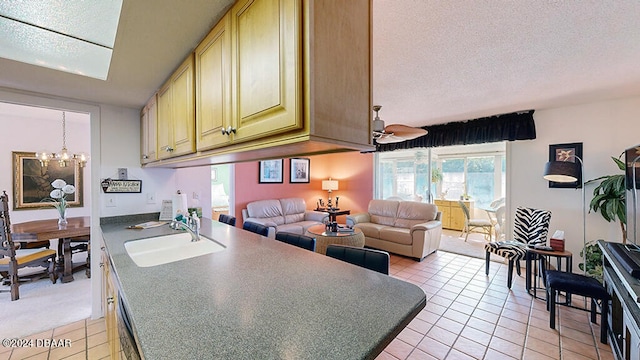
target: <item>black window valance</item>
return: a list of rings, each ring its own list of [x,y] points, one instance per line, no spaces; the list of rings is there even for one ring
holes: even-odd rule
[[[529,140],[536,138],[535,124],[533,117],[534,109],[529,111],[498,115],[470,120],[421,127],[429,132],[418,138],[397,143],[381,144],[376,145],[376,152],[392,151],[399,149],[409,149],[417,147],[427,147],[427,148],[458,145],[475,144],[504,141]]]

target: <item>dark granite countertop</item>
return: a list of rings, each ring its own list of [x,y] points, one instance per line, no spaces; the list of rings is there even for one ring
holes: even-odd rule
[[[375,358],[426,304],[425,294],[419,287],[406,282],[211,220],[202,219],[201,234],[226,246],[223,251],[153,267],[138,267],[127,255],[124,242],[176,232],[167,226],[141,230],[130,230],[125,227],[141,221],[102,222],[103,238],[131,318],[138,345],[146,359],[357,359]]]

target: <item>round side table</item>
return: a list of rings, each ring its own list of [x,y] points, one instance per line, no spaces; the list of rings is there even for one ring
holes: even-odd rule
[[[316,252],[322,254],[326,254],[326,247],[331,244],[348,245],[349,246],[364,247],[365,241],[365,237],[361,230],[355,227],[353,232],[327,232],[325,226],[326,225],[316,225],[307,229],[306,234],[305,235],[316,238]]]

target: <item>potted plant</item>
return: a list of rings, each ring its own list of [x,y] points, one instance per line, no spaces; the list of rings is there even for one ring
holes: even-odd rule
[[[625,188],[625,163],[618,159],[613,157],[611,157],[623,174],[608,175],[602,176],[588,181],[584,184],[599,183],[593,192],[593,197],[589,205],[590,211],[599,212],[607,222],[618,221],[622,232],[622,242],[626,244],[626,221]],[[580,252],[580,256],[584,259],[584,263],[579,263],[579,268],[584,271],[590,276],[595,278],[602,282],[602,251],[595,241],[591,241],[585,245],[585,248]]]
[[[599,212],[605,220],[609,222],[614,221],[618,221],[622,234],[622,242],[626,244],[626,216],[625,193],[625,166],[624,162],[616,158],[612,157],[612,159],[617,165],[622,172],[621,174],[609,175],[602,176],[588,181],[585,184],[595,183],[600,182],[593,192],[593,197],[590,203],[590,211]]]

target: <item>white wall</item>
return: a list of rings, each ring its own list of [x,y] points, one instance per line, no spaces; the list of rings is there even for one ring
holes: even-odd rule
[[[553,109],[537,110],[534,114],[537,136],[536,140],[511,142],[508,146],[508,200],[509,212],[513,213],[517,205],[552,210],[550,235],[557,229],[565,230],[566,248],[574,254],[574,271],[579,271],[577,266],[581,261],[579,254],[583,242],[582,229],[581,190],[548,188],[548,182],[542,178],[545,163],[548,161],[548,146],[551,144],[583,142],[583,149],[585,181],[600,176],[621,173],[611,158],[619,156],[625,148],[640,144],[640,97],[622,99]],[[586,227],[587,241],[602,239],[613,241],[622,241],[622,235],[618,223],[607,223],[599,213],[591,213],[587,215]],[[595,184],[586,186],[586,208],[588,209]]]

